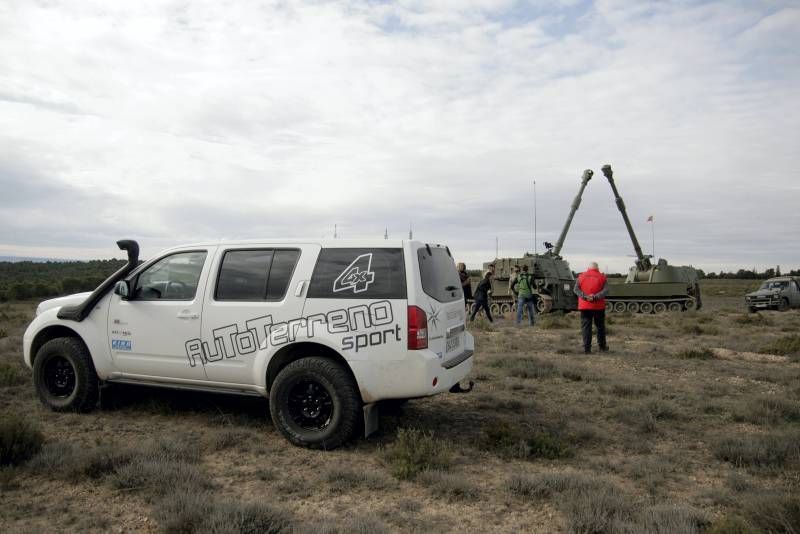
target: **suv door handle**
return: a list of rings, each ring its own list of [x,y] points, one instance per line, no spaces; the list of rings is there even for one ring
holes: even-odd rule
[[[180,319],[196,319],[200,318],[198,313],[194,313],[189,310],[183,310],[176,315]]]
[[[306,281],[302,279],[298,284],[296,288],[295,295],[296,297],[300,297],[302,296]]]

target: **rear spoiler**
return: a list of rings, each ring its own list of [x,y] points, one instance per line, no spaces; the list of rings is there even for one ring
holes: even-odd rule
[[[124,266],[114,273],[97,287],[87,298],[83,303],[73,306],[66,306],[61,308],[56,316],[60,319],[81,322],[88,316],[100,300],[115,286],[116,282],[120,280],[130,273],[138,264],[139,246],[137,242],[133,240],[121,240],[116,242],[120,249],[127,251],[128,261]]]

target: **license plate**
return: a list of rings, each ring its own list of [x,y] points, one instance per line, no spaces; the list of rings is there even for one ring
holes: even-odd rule
[[[460,336],[456,336],[456,337],[451,338],[446,341],[446,352],[451,352],[459,348],[460,346]]]

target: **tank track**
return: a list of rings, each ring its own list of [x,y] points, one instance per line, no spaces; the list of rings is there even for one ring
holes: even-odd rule
[[[501,296],[490,300],[490,309],[493,316],[505,315],[510,312],[516,313],[517,305],[516,301],[512,298],[507,296]],[[537,294],[537,313],[540,314],[550,313],[554,311],[552,307],[552,299],[549,295]],[[470,298],[465,306],[467,313],[471,315],[474,300]]]

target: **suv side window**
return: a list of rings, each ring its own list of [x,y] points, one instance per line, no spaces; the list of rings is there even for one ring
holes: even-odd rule
[[[136,279],[134,294],[135,300],[192,300],[195,296],[199,280],[207,255],[207,251],[194,251],[173,254],[160,259],[140,273]]]
[[[402,299],[407,298],[405,265],[403,250],[399,248],[327,248],[321,250],[311,280],[308,292],[308,298],[393,299]]]
[[[284,297],[300,254],[300,250],[285,250],[259,249],[257,250],[230,250],[225,253],[220,268],[215,294],[215,299],[219,301],[252,301],[279,300]]]

